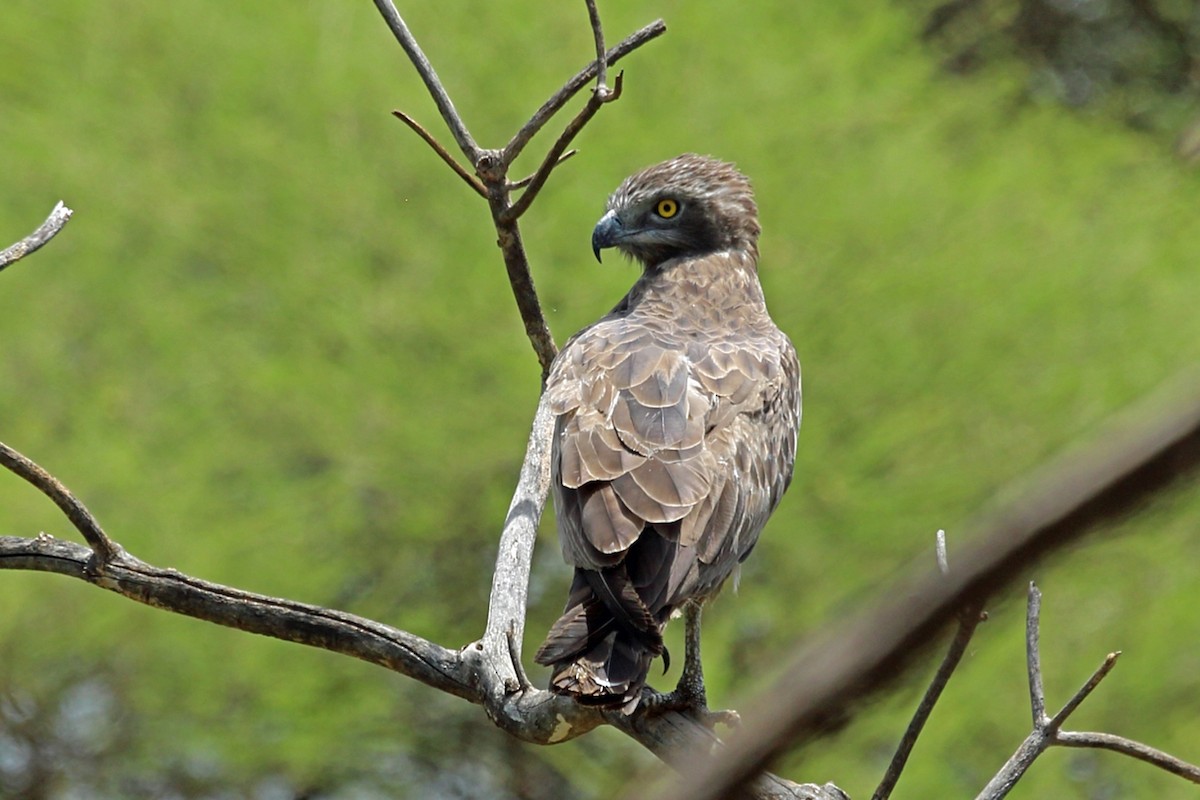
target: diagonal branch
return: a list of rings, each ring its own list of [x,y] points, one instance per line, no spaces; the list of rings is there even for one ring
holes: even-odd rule
[[[470,163],[476,163],[482,152],[467,129],[433,67],[397,10],[391,0],[374,0],[376,6],[395,37],[410,59],[414,67],[425,84],[447,126],[450,130],[456,142]]]
[[[73,214],[72,210],[59,201],[55,206],[47,219],[30,235],[6,248],[0,252],[0,271],[39,249],[58,234]]]
[[[872,796],[872,800],[887,800],[891,795],[906,765],[913,748],[943,691],[962,659],[978,625],[988,617],[980,605],[972,604],[963,608],[959,615],[957,631],[940,665],[917,708],[878,787]],[[937,530],[935,551],[937,565],[941,574],[946,575],[949,571],[944,530]]]
[[[607,52],[604,61],[593,60],[570,79],[536,111],[504,148],[503,153],[506,162],[511,163],[519,156],[529,142],[559,110],[597,75],[599,62],[612,66],[625,56],[666,32],[665,23],[660,19],[635,32]]]
[[[528,185],[518,199],[502,216],[502,221],[514,221],[520,218],[528,209],[555,167],[563,160],[562,156],[575,137],[604,104],[618,100],[621,94],[623,73],[618,73],[612,90],[597,88],[583,108],[569,123],[546,155],[541,165],[529,181]]]
[[[963,609],[955,635],[934,677],[922,698],[884,775],[871,800],[886,800],[890,798],[915,744],[943,691],[962,659],[978,625],[986,618],[979,606],[973,605]]]
[[[509,182],[508,187],[511,190],[523,188],[529,185],[537,173],[533,173],[524,178]],[[572,149],[562,154],[554,166],[556,167],[578,154],[578,149]]]
[[[122,551],[105,533],[93,515],[61,482],[42,467],[0,441],[0,464],[35,487],[55,503],[87,541],[98,561],[102,563],[108,562]]]
[[[1030,476],[1027,489],[980,524],[980,529],[946,576],[919,568],[883,592],[875,604],[851,618],[837,621],[822,633],[801,644],[779,677],[743,715],[745,725],[719,754],[695,763],[659,800],[714,800],[728,795],[794,745],[820,734],[829,721],[844,717],[850,707],[897,679],[923,648],[967,603],[987,598],[1038,559],[1082,537],[1102,521],[1123,515],[1200,465],[1200,375],[1188,373],[1106,426],[1093,444],[1061,458]]]
[[[433,149],[438,156],[471,188],[482,197],[486,199],[487,191],[478,178],[466,170],[431,133],[408,114],[400,110],[393,110],[392,114],[402,121]]]

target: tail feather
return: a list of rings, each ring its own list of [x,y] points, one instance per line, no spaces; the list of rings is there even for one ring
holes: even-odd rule
[[[554,625],[535,656],[536,663],[555,667],[549,685],[553,691],[574,696],[581,704],[623,706],[630,713],[636,706],[653,659],[665,653],[660,625],[623,575],[607,575],[608,580],[597,580],[597,572],[577,570],[566,610]],[[604,595],[597,596],[596,585]]]

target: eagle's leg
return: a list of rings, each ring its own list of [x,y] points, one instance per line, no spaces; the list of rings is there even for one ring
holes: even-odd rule
[[[706,724],[710,726],[720,723],[733,726],[740,723],[740,718],[735,710],[712,710],[708,709],[701,657],[701,601],[691,601],[684,607],[685,631],[685,656],[683,670],[676,688],[669,693],[660,693],[649,690],[641,702],[649,713],[660,713],[668,711],[689,711],[697,715]]]

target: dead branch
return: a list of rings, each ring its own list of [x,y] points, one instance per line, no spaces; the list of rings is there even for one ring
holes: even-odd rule
[[[586,0],[596,51],[596,60],[569,80],[523,125],[503,149],[489,150],[477,145],[419,44],[390,0],[375,0],[375,4],[421,77],[462,153],[475,171],[476,180],[433,135],[402,110],[392,112],[424,140],[455,173],[488,201],[512,291],[529,339],[538,358],[544,383],[557,349],[540,304],[517,223],[519,217],[527,211],[553,170],[568,157],[565,152],[571,141],[604,104],[618,99],[620,85],[610,91],[605,84],[606,66],[666,31],[661,19],[627,38],[609,52],[604,49],[604,36],[594,0]],[[508,170],[529,141],[593,75],[598,77],[596,88],[582,110],[567,125],[532,176],[520,181],[509,181]],[[522,186],[524,190],[515,205],[511,201],[511,191]]]
[[[403,122],[435,151],[438,156],[471,188],[482,197],[486,199],[487,191],[479,179],[465,169],[443,145],[426,129],[408,114],[400,110],[393,110],[392,114]]]
[[[537,744],[553,744],[577,737],[603,724],[613,725],[668,762],[675,763],[697,747],[712,748],[718,742],[708,729],[690,717],[677,713],[658,715],[639,713],[629,716],[582,706],[569,698],[531,687],[519,663],[532,547],[549,484],[549,451],[554,419],[545,401],[539,404],[518,485],[502,532],[484,636],[456,651],[396,628],[344,612],[240,590],[151,565],[131,555],[103,532],[87,507],[46,470],[6,445],[0,444],[0,463],[53,499],[93,547],[86,547],[42,533],[33,538],[0,536],[0,568],[50,572],[76,578],[149,606],[257,634],[340,653],[378,665],[482,706],[492,722],[516,737]],[[839,800],[824,789],[768,775],[759,779],[750,797]]]
[[[63,512],[85,539],[94,552],[98,562],[102,564],[111,561],[120,553],[120,549],[105,533],[89,510],[56,478],[37,464],[0,441],[0,464],[32,485],[52,500]]]
[[[969,605],[960,612],[956,633],[940,665],[917,708],[879,785],[872,796],[872,800],[887,800],[891,795],[907,762],[913,748],[942,692],[961,661],[978,625],[988,617],[979,605]],[[944,530],[938,530],[935,551],[939,571],[944,575],[949,571]]]
[[[466,158],[473,166],[484,152],[475,142],[431,64],[391,0],[375,0],[375,4],[393,34],[410,59],[434,101],[443,119]]]
[[[570,79],[538,109],[505,146],[503,151],[506,161],[511,164],[521,154],[528,143],[560,109],[594,77],[598,77],[601,61],[591,62]],[[645,44],[666,32],[666,27],[662,20],[657,20],[632,34],[605,53],[604,64],[612,65]]]
[[[39,249],[56,236],[74,213],[59,200],[46,220],[30,235],[6,248],[0,252],[0,271]]]
[[[1119,651],[1108,654],[1100,666],[1052,718],[1047,715],[1040,657],[1039,640],[1041,593],[1031,581],[1029,586],[1026,630],[1027,652],[1027,672],[1029,680],[1033,729],[1012,756],[979,794],[975,800],[1001,800],[1027,771],[1039,755],[1052,746],[1092,747],[1113,750],[1152,764],[1196,783],[1200,783],[1200,768],[1141,743],[1111,734],[1099,733],[1078,733],[1061,730],[1062,725],[1111,671],[1120,655]]]
[[[659,796],[661,800],[713,800],[728,796],[789,748],[821,734],[831,720],[843,719],[852,706],[896,680],[935,635],[969,604],[982,602],[1043,556],[1081,538],[1098,523],[1124,514],[1200,464],[1200,376],[1189,373],[1119,417],[1091,446],[1057,460],[1031,476],[1027,490],[986,518],[945,577],[922,567],[910,570],[907,577],[883,592],[873,606],[802,643],[776,681],[743,714],[744,725],[717,755],[694,763],[677,782]]]

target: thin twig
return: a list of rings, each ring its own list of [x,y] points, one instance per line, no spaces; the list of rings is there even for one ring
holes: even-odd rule
[[[520,218],[528,209],[569,145],[579,132],[604,104],[618,100],[622,91],[623,73],[618,72],[612,90],[602,94],[598,92],[592,95],[583,108],[569,123],[549,151],[522,194],[505,212],[502,219],[514,221]]]
[[[481,152],[467,128],[432,66],[404,21],[390,0],[375,0],[375,5],[425,84],[447,126],[468,161],[473,165],[477,162]]]
[[[943,691],[963,657],[977,627],[986,617],[980,604],[972,603],[961,610],[955,635],[935,675],[917,708],[878,787],[871,800],[887,800],[891,795],[906,765],[913,748]],[[939,528],[935,541],[935,550],[938,569],[944,576],[949,574],[949,567],[945,531]]]
[[[1110,749],[1142,760],[1200,784],[1200,768],[1141,743],[1118,736],[1101,733],[1078,733],[1061,730],[1061,726],[1112,670],[1120,654],[1116,652],[1108,654],[1100,666],[1052,718],[1046,716],[1039,652],[1040,592],[1031,582],[1028,597],[1027,626],[1027,669],[1029,674],[1033,728],[1018,748],[977,796],[975,800],[1000,800],[1005,797],[1044,751],[1056,745]]]
[[[963,610],[954,638],[934,678],[927,689],[910,722],[883,777],[871,800],[886,800],[890,797],[923,728],[949,680],[963,657],[977,627],[984,618],[980,606],[973,605]]]
[[[60,232],[74,212],[59,200],[46,220],[31,234],[0,252],[0,271],[39,249]]]
[[[1108,654],[1102,663],[1092,675],[1068,701],[1055,716],[1045,722],[1046,728],[1052,732],[1057,732],[1065,721],[1092,692],[1114,667],[1121,653],[1119,650]]]
[[[1035,728],[1045,725],[1047,718],[1045,710],[1045,700],[1044,685],[1040,662],[1040,645],[1039,641],[1041,594],[1035,583],[1031,581],[1029,585],[1027,599],[1026,640],[1027,664],[1027,674],[1031,703],[1032,723]]]
[[[507,187],[511,190],[519,189],[526,186],[532,181],[536,174],[535,172],[526,177],[509,183]],[[579,149],[571,149],[562,155],[558,160],[555,166],[555,168],[579,153]]]
[[[602,95],[607,91],[607,63],[603,32],[601,22],[595,0],[585,0],[587,7],[595,44],[597,65],[596,67],[597,77],[595,92]]]
[[[395,110],[391,113],[410,127],[421,139],[425,141],[446,164],[471,188],[483,198],[487,199],[487,190],[477,177],[466,170],[436,138],[408,114],[400,110]]]
[[[567,82],[538,109],[505,146],[502,152],[505,163],[512,164],[529,142],[559,110],[597,74],[597,60],[592,60]],[[608,66],[614,64],[643,45],[666,32],[665,23],[660,19],[635,32],[607,52],[604,61]]]
[[[32,485],[52,500],[63,512],[91,547],[99,567],[121,554],[121,548],[108,537],[90,511],[56,478],[38,464],[0,441],[0,464]]]
[[[1187,779],[1193,783],[1200,784],[1200,767],[1181,760],[1162,751],[1139,742],[1115,735],[1101,732],[1073,732],[1061,731],[1057,736],[1056,743],[1068,747],[1106,749],[1135,758]]]

